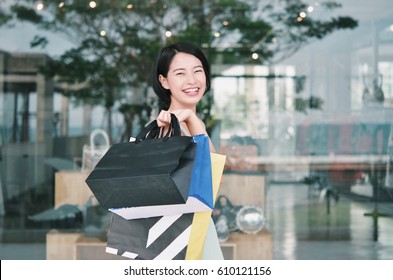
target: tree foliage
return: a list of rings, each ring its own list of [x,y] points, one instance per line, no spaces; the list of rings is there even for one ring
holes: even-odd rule
[[[339,29],[356,28],[357,21],[349,17],[334,17],[323,19],[308,11],[309,6],[300,0],[255,1],[248,0],[205,0],[193,1],[171,0],[137,0],[133,1],[121,0],[39,0],[18,0],[12,5],[9,14],[0,12],[0,24],[12,21],[29,21],[41,29],[65,35],[75,46],[58,57],[54,57],[43,71],[49,76],[55,77],[59,84],[77,84],[86,86],[58,88],[65,94],[87,103],[103,105],[110,112],[118,101],[120,104],[122,113],[134,117],[137,107],[126,105],[133,102],[126,98],[131,96],[142,104],[148,104],[147,93],[150,82],[150,69],[154,58],[159,48],[170,42],[183,40],[190,41],[203,47],[212,63],[239,64],[246,63],[271,64],[289,56],[313,40],[318,40]],[[31,47],[44,47],[49,43],[44,36],[37,34],[31,43]],[[334,2],[327,2],[313,8],[326,11],[336,9],[341,6]],[[257,59],[250,57],[254,53],[258,55]],[[126,112],[129,107],[132,112]],[[112,125],[109,119],[108,126]]]

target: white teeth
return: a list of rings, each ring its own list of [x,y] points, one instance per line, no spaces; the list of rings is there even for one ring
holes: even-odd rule
[[[194,92],[198,90],[197,88],[191,88],[193,89],[189,89],[183,90],[186,92]]]

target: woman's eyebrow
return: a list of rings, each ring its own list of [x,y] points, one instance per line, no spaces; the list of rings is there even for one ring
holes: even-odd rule
[[[184,68],[176,68],[175,70],[174,68],[172,72],[180,71],[184,71],[186,69]]]
[[[179,68],[173,69],[172,73],[173,72],[179,71],[183,71],[186,69],[181,67]],[[197,65],[191,68],[194,68],[192,69],[199,68],[203,68],[203,66],[201,65]]]

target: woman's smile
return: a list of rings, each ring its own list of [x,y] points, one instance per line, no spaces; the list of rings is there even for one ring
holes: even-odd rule
[[[184,90],[183,90],[186,94],[188,96],[197,96],[199,93],[199,88],[189,88]]]

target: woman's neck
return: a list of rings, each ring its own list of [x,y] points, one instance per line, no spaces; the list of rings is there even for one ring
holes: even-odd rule
[[[192,110],[195,114],[196,112],[196,106],[188,106],[173,104],[171,104],[169,108],[169,111],[181,110],[188,109]]]

